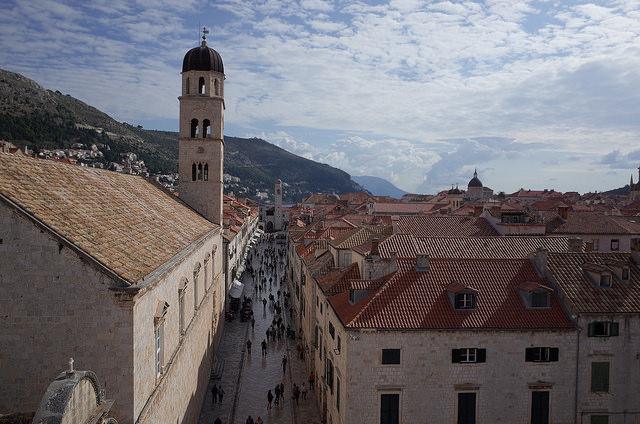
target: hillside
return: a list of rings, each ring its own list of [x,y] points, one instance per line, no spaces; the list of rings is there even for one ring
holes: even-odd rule
[[[76,142],[86,146],[99,145],[106,167],[112,162],[119,163],[124,153],[135,153],[151,174],[171,174],[177,172],[177,132],[147,130],[140,127],[118,122],[99,110],[68,95],[45,89],[33,81],[21,75],[0,69],[0,139],[10,141],[19,146],[27,146],[37,152],[47,149],[68,149]],[[256,199],[259,192],[272,192],[273,183],[278,177],[285,183],[284,194],[286,201],[296,201],[313,192],[340,193],[362,189],[344,171],[297,156],[261,139],[247,139],[225,136],[225,188],[239,195]]]
[[[352,176],[352,179],[359,184],[365,189],[374,195],[379,196],[387,196],[399,199],[407,192],[400,189],[387,180],[379,177],[371,176]]]

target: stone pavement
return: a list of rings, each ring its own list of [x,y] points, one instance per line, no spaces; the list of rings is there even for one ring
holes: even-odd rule
[[[217,353],[217,357],[224,360],[224,370],[220,380],[211,380],[200,414],[199,424],[212,424],[218,416],[224,424],[244,424],[250,414],[255,421],[259,415],[266,424],[311,424],[320,423],[320,415],[313,392],[309,392],[306,400],[300,399],[297,407],[291,396],[293,383],[300,385],[307,380],[304,362],[296,358],[295,342],[284,338],[280,341],[268,342],[267,357],[261,355],[261,341],[266,338],[266,331],[273,319],[275,313],[268,303],[264,311],[261,301],[262,297],[268,298],[268,290],[260,296],[255,294],[251,276],[246,273],[242,277],[242,281],[245,285],[244,295],[254,298],[255,329],[251,329],[250,322],[240,322],[239,318],[231,322],[226,322],[222,341]],[[284,403],[267,412],[267,390],[274,392],[275,385],[284,382],[285,390]],[[214,384],[220,386],[226,391],[222,403],[212,404],[211,388]],[[273,275],[275,282],[285,273],[285,267],[277,267]],[[282,357],[286,354],[288,359],[286,374],[282,370]],[[252,341],[252,354],[247,353],[245,343],[247,338]],[[252,264],[257,273],[261,262],[257,255]],[[280,286],[274,283],[272,290],[274,297]],[[260,243],[258,248],[262,253],[268,243]]]

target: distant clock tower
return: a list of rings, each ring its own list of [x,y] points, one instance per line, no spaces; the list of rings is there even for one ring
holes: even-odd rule
[[[223,189],[223,164],[224,142],[223,136],[224,114],[224,71],[222,59],[218,52],[207,46],[206,37],[207,30],[203,28],[202,44],[188,51],[184,57],[182,71],[182,94],[179,98],[180,107],[179,156],[179,197],[190,206],[213,223],[222,225]]]

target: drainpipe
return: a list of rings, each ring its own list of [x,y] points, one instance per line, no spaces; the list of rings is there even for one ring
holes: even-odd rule
[[[579,373],[580,351],[580,339],[581,329],[579,325],[577,327],[576,350],[576,356],[575,377],[575,381],[574,404],[574,422],[577,422],[578,418],[577,412],[578,410],[578,401],[579,379]]]

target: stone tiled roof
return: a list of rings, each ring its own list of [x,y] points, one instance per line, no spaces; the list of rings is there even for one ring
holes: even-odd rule
[[[141,177],[102,170],[0,153],[0,195],[16,204],[34,218],[133,285],[166,262],[183,249],[217,227],[174,197]]]
[[[345,326],[353,328],[404,329],[496,329],[529,330],[570,329],[574,326],[564,312],[556,295],[551,295],[551,308],[537,309],[527,309],[520,295],[519,287],[524,281],[546,285],[545,281],[538,276],[530,260],[444,259],[434,259],[430,261],[430,269],[425,272],[416,272],[415,260],[399,259],[398,270],[378,289],[357,304],[349,303],[347,290],[330,297],[331,304]],[[449,299],[447,288],[454,281],[477,290],[477,302],[475,309],[463,311],[455,311]]]
[[[525,258],[536,252],[537,248],[543,248],[551,252],[567,252],[569,248],[569,238],[565,237],[504,236],[492,237],[430,237],[418,238],[404,234],[396,234],[383,241],[379,247],[381,257],[390,257],[392,252],[396,252],[398,257],[415,258],[417,253],[425,253],[434,258],[461,258],[514,259]]]
[[[553,280],[561,291],[571,310],[575,313],[640,313],[640,270],[635,262],[631,258],[631,253],[611,253],[592,252],[588,253],[549,253],[548,258],[548,268]],[[630,280],[626,282],[619,281],[614,275],[612,288],[600,288],[593,282],[585,272],[585,268],[598,269],[610,269],[615,262],[627,263],[630,269]]]
[[[496,236],[500,234],[483,218],[463,216],[417,216],[415,217],[400,217],[398,223],[398,233],[411,234],[417,237],[459,237],[482,236]]]
[[[383,238],[387,237],[393,233],[393,228],[390,226],[369,226],[365,227],[360,227],[343,233],[339,235],[333,240],[332,239],[329,243],[337,249],[347,249],[362,245],[370,241],[375,238],[383,239]]]
[[[570,212],[566,221],[553,230],[555,234],[640,234],[640,218],[634,217],[612,216],[601,213],[593,212]]]
[[[330,295],[342,292],[347,288],[350,280],[360,279],[359,267],[357,263],[354,263],[342,269],[334,269],[329,272],[317,280],[319,286],[326,295]]]

